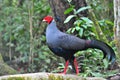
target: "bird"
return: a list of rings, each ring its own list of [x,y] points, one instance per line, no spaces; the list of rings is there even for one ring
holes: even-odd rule
[[[63,58],[65,61],[65,65],[64,69],[62,73],[65,74],[66,74],[69,63],[72,63],[73,64],[77,75],[79,74],[78,64],[76,59],[74,55],[76,52],[86,50],[89,48],[96,49],[98,49],[102,51],[104,56],[103,55],[103,59],[106,58],[111,62],[111,64],[115,62],[116,58],[116,56],[114,50],[106,43],[102,41],[95,39],[90,40],[82,39],[73,35],[65,33],[59,30],[53,17],[48,15],[47,17],[46,15],[43,19],[43,21],[47,23],[48,24],[46,30],[46,44],[47,44],[49,49],[56,55]]]

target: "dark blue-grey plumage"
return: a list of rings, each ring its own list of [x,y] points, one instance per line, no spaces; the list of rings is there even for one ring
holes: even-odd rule
[[[115,54],[113,50],[110,46],[103,42],[98,40],[87,40],[81,39],[75,36],[61,32],[57,27],[55,22],[51,16],[48,16],[44,18],[44,22],[45,20],[48,24],[48,26],[46,30],[46,39],[48,46],[53,53],[59,56],[64,58],[66,60],[66,64],[64,69],[64,73],[66,73],[67,66],[68,66],[70,60],[70,63],[74,64],[76,70],[76,74],[78,74],[79,73],[78,68],[77,62],[75,56],[74,58],[74,54],[78,51],[80,51],[85,50],[89,48],[94,48],[102,50],[104,57],[102,58],[106,58],[107,57],[110,62],[111,60],[112,64],[114,63],[116,58]]]
[[[112,61],[113,63],[115,60],[115,54],[112,48],[105,43],[98,40],[87,40],[81,39],[75,36],[64,33],[59,30],[56,26],[56,24],[54,20],[48,25],[46,32],[46,35],[47,43],[49,47],[55,54],[64,58],[65,58],[65,60],[70,58],[68,57],[74,56],[74,54],[78,51],[85,50],[89,48],[94,48],[102,50],[104,54],[104,59],[107,55],[108,60]]]

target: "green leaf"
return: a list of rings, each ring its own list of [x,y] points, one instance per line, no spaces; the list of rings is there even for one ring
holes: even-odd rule
[[[65,20],[64,23],[68,23],[73,17],[76,17],[76,15],[72,15],[68,16]]]
[[[82,27],[85,27],[83,28],[87,29],[87,25],[82,25]]]
[[[86,7],[79,8],[76,12],[75,14],[77,14],[81,12],[82,11],[87,10],[85,9],[90,9],[91,7],[90,6],[86,6]]]
[[[102,77],[103,75],[101,73],[91,72],[92,75],[96,77]]]
[[[108,68],[108,64],[109,64],[107,60],[105,58],[103,61],[105,68],[105,69]]]
[[[44,60],[48,63],[50,63],[51,60],[49,59]]]
[[[89,18],[85,17],[81,17],[81,19],[88,23],[93,23]]]
[[[83,28],[80,28],[79,34],[81,38],[82,34],[83,36]]]
[[[24,25],[19,25],[15,30],[15,31],[19,31],[24,29]]]
[[[6,44],[7,46],[14,47],[14,44],[10,42]]]
[[[79,28],[81,27],[77,26],[75,28],[77,31],[81,29]]]
[[[105,20],[106,23],[109,24],[113,26],[115,24],[113,22],[109,20]]]
[[[65,13],[63,14],[68,14],[73,11],[73,9],[75,8],[71,7],[69,8],[63,12]]]
[[[71,33],[70,32],[72,29],[73,28],[69,28],[67,31],[67,33]]]
[[[66,0],[70,3],[72,0]]]
[[[75,30],[75,28],[73,28],[71,32],[73,33]]]

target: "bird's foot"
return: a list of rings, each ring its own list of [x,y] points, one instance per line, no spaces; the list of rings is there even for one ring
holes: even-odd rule
[[[74,64],[76,71],[76,75],[80,74],[79,73],[78,64],[76,58],[74,60]]]
[[[60,73],[65,75],[66,74],[69,63],[69,60],[67,60],[65,64],[65,67],[63,72]]]

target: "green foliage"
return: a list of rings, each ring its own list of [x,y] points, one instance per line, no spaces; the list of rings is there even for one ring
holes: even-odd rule
[[[111,21],[113,21],[114,17],[113,4],[113,0],[108,0],[110,1],[104,0],[88,0],[86,1],[88,4],[89,5],[92,7],[94,13],[95,13],[98,20],[107,19]],[[106,4],[107,4],[107,5],[106,6]]]
[[[73,11],[75,13],[73,15],[69,15],[64,22],[64,23],[68,23],[72,18],[77,17],[77,14],[81,13],[80,12],[90,8],[90,6],[84,7],[83,7],[77,10],[75,9],[74,8],[71,4],[71,7],[67,9],[64,13],[65,14],[67,14]]]
[[[90,6],[86,6],[86,7],[79,8],[78,10],[74,12],[74,14],[78,14],[83,11],[87,9],[88,9],[92,8]]]
[[[73,28],[68,29],[67,31],[68,33],[72,33],[77,32],[78,33],[77,36],[85,38],[85,37],[89,37],[93,36],[94,38],[95,34],[94,31],[95,31],[93,23],[90,19],[86,17],[81,17],[81,19],[78,15],[79,13],[83,11],[91,8],[92,7],[88,6],[80,8],[77,10],[72,6],[75,6],[70,4],[70,8],[69,8],[63,13],[66,14],[70,14],[68,13],[73,12],[73,15],[69,15],[65,20],[64,23],[68,23],[72,18],[76,18],[76,20],[74,22],[75,27]]]
[[[93,31],[95,31],[93,23],[89,18],[85,17],[81,17],[81,18],[75,21],[74,23],[75,27],[74,28],[70,28],[66,31],[69,33],[72,33],[77,32],[78,34],[76,35],[83,38],[87,38],[90,39],[91,37],[95,37],[95,32]]]
[[[18,69],[19,69],[24,73],[25,71],[28,72],[48,71],[52,71],[50,70],[55,68],[49,68],[49,66],[48,66],[52,61],[56,61],[57,60],[52,54],[46,45],[45,40],[45,35],[43,35],[45,31],[45,25],[40,23],[42,23],[42,18],[48,14],[52,14],[50,12],[50,8],[48,4],[47,2],[46,4],[46,0],[40,0],[23,1],[23,5],[19,6],[18,7],[19,1],[20,0],[11,0],[11,4],[8,0],[5,0],[0,3],[1,10],[0,13],[1,16],[0,17],[0,32],[2,33],[2,37],[5,47],[5,48],[9,49],[4,53],[14,54],[12,56],[13,59],[15,59],[19,58],[23,66],[19,66]],[[31,16],[32,18],[32,36],[29,34],[31,34],[30,30],[30,26],[31,22],[29,20]],[[30,48],[32,49],[32,53],[33,55],[31,55],[30,49]],[[32,43],[31,40],[31,36],[32,38]],[[53,64],[49,65],[52,66]],[[24,67],[28,66],[27,67],[27,68]],[[32,56],[32,60],[31,57],[31,56]]]
[[[68,14],[74,10],[74,6],[71,6],[71,7],[65,10],[64,13],[64,14]]]
[[[86,51],[79,52],[75,55],[78,57],[79,56],[84,56],[84,59],[81,59],[78,61],[82,62],[80,64],[82,68],[82,73],[81,71],[79,75],[83,77],[93,76],[94,77],[105,77],[113,75],[117,73],[119,71],[115,70],[107,70],[109,65],[108,62],[108,60],[104,59],[103,60],[103,55],[101,51],[96,49],[95,50],[89,49]]]
[[[108,39],[112,40],[114,33],[113,34],[113,29],[114,23],[111,21],[107,19],[101,19],[103,20],[99,20],[99,24],[100,24],[102,30]]]
[[[68,16],[64,22],[64,23],[68,23],[74,16],[75,18],[75,15],[72,15]]]

